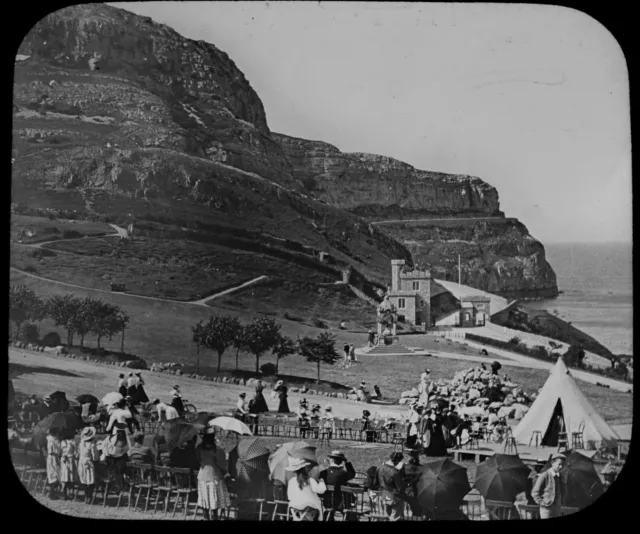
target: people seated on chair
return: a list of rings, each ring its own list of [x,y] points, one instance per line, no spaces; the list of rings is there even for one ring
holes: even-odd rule
[[[246,423],[246,417],[248,413],[245,403],[246,399],[246,393],[242,392],[238,396],[238,398],[235,412],[234,417]]]
[[[326,492],[326,484],[320,477],[320,469],[317,465],[310,469],[310,464],[305,460],[292,457],[289,465],[285,470],[295,473],[295,476],[289,480],[287,487],[287,494],[290,508],[297,512],[296,516],[302,520],[315,520],[324,521],[322,500],[318,497]]]
[[[409,500],[405,490],[404,482],[402,478],[400,470],[403,463],[403,454],[399,452],[395,452],[391,454],[390,459],[377,469],[377,478],[385,504],[385,513],[391,522],[401,520],[404,516],[404,509],[405,503]]]
[[[155,455],[152,448],[144,445],[144,434],[141,432],[136,432],[133,436],[133,445],[128,452],[129,460],[135,463],[154,464],[156,460]]]
[[[157,410],[159,420],[162,421],[164,417],[168,421],[178,418],[180,415],[176,408],[172,406],[166,404],[162,402],[157,398],[153,403]]]
[[[346,457],[343,451],[335,450],[328,455],[329,463],[328,467],[321,470],[320,477],[326,484],[335,487],[330,502],[326,503],[329,508],[338,509],[343,509],[345,505],[350,506],[350,502],[343,502],[341,495],[341,487],[356,477],[356,471],[352,464]]]

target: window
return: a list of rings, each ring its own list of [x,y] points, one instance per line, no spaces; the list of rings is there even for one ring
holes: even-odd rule
[[[476,308],[479,310],[484,310],[485,308],[485,304],[477,304]]]
[[[465,321],[469,321],[470,319],[470,315],[469,313],[465,313],[464,315],[464,319]]]
[[[418,281],[414,281],[412,284],[412,286],[413,290],[418,291],[420,288],[420,282]]]
[[[398,298],[398,307],[399,309],[403,309],[406,307],[405,300],[404,298],[400,298],[399,300]]]

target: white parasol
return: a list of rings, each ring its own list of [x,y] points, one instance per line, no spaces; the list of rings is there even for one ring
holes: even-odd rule
[[[121,401],[123,397],[120,393],[116,392],[111,392],[107,394],[106,394],[104,398],[102,399],[102,403],[107,406],[111,405],[116,404]]]
[[[223,430],[228,431],[234,432],[240,435],[246,435],[251,436],[253,435],[249,427],[237,419],[230,417],[223,416],[212,419],[208,422],[207,427],[217,427]]]

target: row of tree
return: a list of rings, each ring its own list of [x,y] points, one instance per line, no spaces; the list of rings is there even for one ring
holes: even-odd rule
[[[217,371],[220,372],[222,358],[228,349],[235,349],[236,371],[238,367],[238,356],[240,351],[247,351],[255,356],[255,371],[260,372],[260,358],[269,352],[276,358],[275,371],[277,375],[280,360],[290,355],[298,353],[309,361],[317,364],[317,380],[320,381],[320,367],[321,363],[332,365],[341,359],[335,347],[336,341],[335,336],[325,332],[314,338],[307,336],[294,340],[282,334],[280,324],[271,317],[256,317],[251,323],[242,324],[237,317],[226,315],[214,315],[207,321],[201,321],[193,327],[193,340],[198,348],[202,347],[217,353]]]
[[[48,318],[52,319],[56,326],[63,327],[67,334],[67,346],[71,348],[76,334],[80,339],[80,346],[83,347],[85,336],[91,334],[96,336],[99,351],[101,339],[110,338],[121,332],[121,352],[124,352],[124,341],[125,331],[130,321],[127,312],[118,306],[93,297],[82,298],[76,297],[70,294],[53,296],[46,300],[41,299],[31,290],[24,286],[10,286],[9,311],[10,320],[16,327],[15,337],[20,338],[21,328],[23,324],[36,322]]]

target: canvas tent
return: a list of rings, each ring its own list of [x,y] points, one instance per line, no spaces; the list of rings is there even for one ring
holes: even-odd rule
[[[607,447],[616,447],[618,439],[617,435],[595,410],[591,404],[581,391],[560,356],[534,403],[514,431],[514,437],[518,443],[528,444],[533,432],[540,431],[543,445],[548,446],[556,446],[558,432],[563,431],[567,433],[567,437],[571,441],[571,433],[577,431],[581,423],[584,422],[583,440],[586,449],[594,449],[602,446]]]

